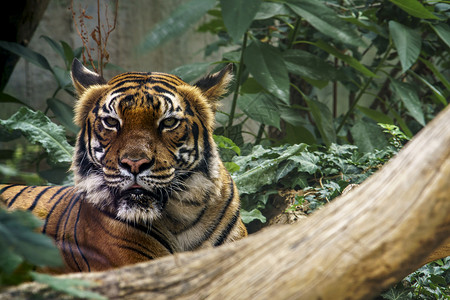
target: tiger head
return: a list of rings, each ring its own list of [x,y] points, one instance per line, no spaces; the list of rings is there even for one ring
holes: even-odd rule
[[[132,222],[150,222],[161,216],[168,201],[177,196],[179,201],[189,201],[189,195],[200,189],[207,189],[210,184],[219,177],[221,165],[212,135],[216,102],[225,93],[232,76],[230,66],[217,73],[205,77],[193,85],[189,85],[176,76],[162,73],[126,73],[118,75],[107,82],[100,76],[84,67],[78,60],[74,60],[72,67],[72,80],[79,97],[75,107],[75,122],[81,129],[77,139],[72,167],[75,177],[75,185],[90,203],[114,213],[118,218]]]

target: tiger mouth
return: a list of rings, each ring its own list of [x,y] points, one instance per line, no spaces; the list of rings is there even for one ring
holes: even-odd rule
[[[126,203],[127,206],[131,208],[137,208],[148,209],[154,207],[161,209],[164,207],[167,201],[167,196],[163,192],[158,190],[154,191],[150,191],[143,188],[131,188],[122,192],[119,197],[119,202]]]

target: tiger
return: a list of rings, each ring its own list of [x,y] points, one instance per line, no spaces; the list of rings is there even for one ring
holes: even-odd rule
[[[107,82],[103,77],[85,67],[79,60],[75,59],[71,67],[71,76],[74,88],[78,97],[74,107],[74,122],[81,128],[76,140],[71,169],[74,175],[74,186],[38,186],[0,185],[0,198],[9,209],[26,209],[43,220],[42,232],[54,239],[64,261],[64,267],[55,271],[60,273],[101,271],[182,252],[217,246],[244,238],[248,233],[241,219],[239,193],[233,180],[220,158],[213,136],[218,99],[225,95],[233,77],[231,64],[216,73],[210,74],[191,85],[174,75],[155,72],[128,72],[116,76]]]

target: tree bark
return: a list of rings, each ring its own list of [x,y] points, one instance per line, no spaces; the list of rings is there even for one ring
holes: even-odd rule
[[[134,299],[329,299],[369,299],[400,280],[423,264],[426,257],[450,236],[450,111],[448,107],[420,133],[394,158],[364,183],[298,224],[271,227],[238,242],[214,249],[208,249],[192,253],[183,253],[157,260],[101,273],[73,274],[64,277],[81,278],[95,281],[99,285],[90,289],[113,299],[119,298]],[[38,292],[49,298],[64,298],[64,296],[40,284],[32,283],[9,289],[0,294],[0,298],[22,297],[27,298]]]

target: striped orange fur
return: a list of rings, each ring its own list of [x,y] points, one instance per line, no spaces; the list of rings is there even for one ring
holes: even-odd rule
[[[147,260],[178,252],[220,245],[244,237],[247,233],[239,214],[239,196],[233,181],[220,159],[212,135],[217,99],[225,93],[232,76],[229,68],[204,78],[194,85],[190,85],[175,76],[162,73],[125,73],[117,76],[107,82],[101,77],[82,66],[80,62],[74,61],[72,68],[72,79],[79,96],[75,109],[75,121],[81,128],[77,141],[72,167],[75,177],[75,187],[55,187],[4,185],[0,187],[0,197],[10,209],[28,209],[45,221],[42,231],[52,237],[61,251],[66,265],[64,271],[97,271]]]

